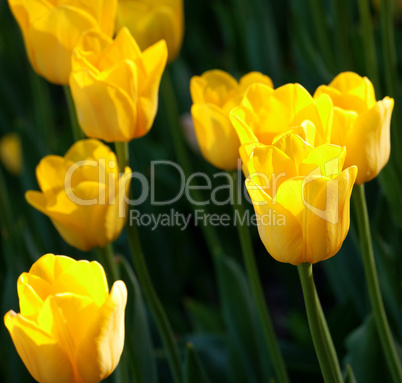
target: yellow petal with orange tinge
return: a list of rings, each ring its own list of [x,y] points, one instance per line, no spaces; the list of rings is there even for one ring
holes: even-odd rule
[[[352,130],[350,129],[346,138],[346,144],[348,151],[345,166],[357,165],[359,171],[356,181],[358,185],[369,181],[376,177],[387,163],[390,155],[390,124],[394,103],[393,99],[386,97],[365,113],[360,115],[356,120]]]
[[[279,262],[284,262],[296,265],[300,263],[300,259],[302,252],[302,246],[303,242],[300,224],[290,211],[280,204],[273,201],[258,185],[254,184],[252,180],[247,180],[246,185],[248,192],[253,203],[256,215],[259,217],[258,231],[262,241],[270,255]]]
[[[10,311],[4,316],[4,321],[19,355],[33,378],[39,382],[50,383],[56,382],[65,383],[75,382],[75,378],[73,369],[69,359],[65,351],[57,341],[43,331],[33,322],[26,319],[19,314]]]
[[[231,124],[227,115],[220,109],[214,105],[210,104],[194,104],[191,109],[195,131],[200,148],[203,155],[210,163],[219,168],[225,170],[233,170],[237,168],[238,163],[240,142],[238,138],[235,130]]]
[[[95,382],[92,377],[97,377],[102,380],[109,376],[118,364],[124,343],[124,313],[127,300],[127,289],[122,281],[118,281],[113,284],[109,297],[101,308],[98,316],[94,321],[88,330],[85,341],[78,345],[76,355],[79,373],[84,382]],[[88,364],[87,359],[99,362],[97,363]]]

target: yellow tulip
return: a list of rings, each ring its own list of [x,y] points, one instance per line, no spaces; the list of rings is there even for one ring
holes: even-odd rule
[[[342,171],[346,153],[345,148],[332,145],[321,145],[315,148],[308,144],[295,134],[288,134],[269,146],[260,144],[254,148],[246,164],[249,176],[245,183],[254,206],[257,218],[258,229],[260,237],[270,255],[278,261],[297,265],[304,262],[315,263],[330,258],[338,252],[348,232],[350,221],[349,210],[351,193],[358,169],[354,166]]]
[[[110,142],[126,142],[144,135],[149,131],[152,125],[157,111],[159,86],[162,74],[166,64],[167,50],[165,42],[161,41],[141,52],[137,44],[127,29],[123,27],[114,41],[94,30],[84,33],[73,54],[70,84],[80,126],[88,137],[98,138]]]
[[[213,70],[205,72],[202,76],[195,76],[191,79],[190,88],[193,104],[191,110],[196,134],[201,151],[205,159],[218,168],[225,170],[232,170],[237,168],[238,153],[240,145],[239,139],[230,121],[229,116],[230,111],[240,103],[244,94],[250,85],[256,83],[262,83],[268,89],[272,90],[273,85],[270,78],[257,72],[252,72],[244,76],[237,82],[232,76],[225,72],[220,70]]]
[[[53,83],[67,85],[71,69],[71,54],[81,35],[86,30],[95,28],[110,36],[113,34],[117,7],[117,0],[95,0],[84,2],[80,0],[72,0],[68,1],[56,0],[49,1],[43,0],[8,0],[11,10],[21,29],[28,57],[32,66],[37,73]]]
[[[0,159],[3,164],[9,172],[17,176],[18,176],[22,173],[23,163],[23,158],[22,154],[21,141],[19,136],[15,133],[9,133],[0,138]]]
[[[144,50],[162,39],[166,41],[168,49],[168,61],[171,62],[175,60],[179,53],[182,43],[184,31],[184,19],[183,0],[119,0],[118,7],[116,25],[116,30],[120,30],[123,27],[127,27],[137,42],[142,51]]]
[[[24,272],[19,278],[17,285],[20,309],[19,315],[11,310],[4,316],[4,321],[19,355],[33,378],[40,383],[97,383],[109,376],[117,366],[124,346],[124,321],[127,292],[124,281],[115,281],[109,294],[108,286],[104,270],[98,262],[76,261],[69,257],[46,254],[35,262],[28,273]]]
[[[274,90],[271,88],[262,84],[254,84],[249,87],[243,98],[240,105],[230,112],[230,119],[238,134],[242,145],[252,142],[258,142],[268,145],[272,145],[273,141],[293,127],[299,127],[307,121],[313,123],[316,129],[315,138],[317,144],[323,144],[329,141],[328,137],[332,120],[333,106],[330,97],[326,95],[313,100],[313,98],[305,88],[298,84],[287,84]]]
[[[36,175],[38,183],[42,192],[34,191],[28,191],[25,196],[28,203],[49,217],[64,240],[71,245],[81,250],[86,251],[96,246],[103,247],[117,238],[120,234],[126,222],[127,200],[128,191],[131,178],[131,169],[126,167],[123,175],[119,175],[117,162],[115,154],[106,145],[95,139],[77,141],[63,157],[52,155],[44,157],[36,168]]]
[[[347,147],[346,166],[356,165],[360,169],[356,180],[356,184],[362,184],[375,178],[387,163],[390,155],[390,122],[394,104],[394,100],[387,97],[377,103],[373,86],[369,79],[360,76],[352,72],[345,72],[340,74],[327,86],[320,86],[316,91],[314,97],[330,96],[334,105],[333,122],[331,130],[331,143]]]

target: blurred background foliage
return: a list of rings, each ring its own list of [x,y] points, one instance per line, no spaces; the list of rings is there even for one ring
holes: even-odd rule
[[[390,162],[379,178],[367,184],[366,190],[382,291],[393,332],[398,343],[402,344],[401,228],[402,224],[401,108],[401,93],[402,17],[396,1],[391,22],[382,19],[378,2],[338,0],[326,1],[205,0],[197,2],[186,0],[185,5],[185,34],[181,55],[169,68],[184,133],[193,139],[187,116],[191,106],[189,83],[191,77],[213,68],[223,69],[238,78],[247,72],[257,70],[269,75],[277,87],[289,82],[299,82],[312,93],[318,85],[329,82],[341,71],[352,70],[362,75],[369,75],[375,85],[377,100],[387,95],[396,98],[392,135],[392,153]],[[211,382],[268,382],[272,371],[268,354],[261,342],[261,332],[245,275],[236,227],[218,227],[217,232],[227,257],[216,269],[199,226],[194,220],[184,232],[178,227],[157,228],[139,227],[142,244],[152,279],[165,308],[188,366],[202,366]],[[19,312],[16,285],[17,277],[44,253],[64,254],[80,259],[96,259],[96,252],[82,253],[69,246],[61,239],[48,218],[28,206],[23,195],[28,189],[38,190],[34,171],[41,158],[49,154],[64,155],[73,141],[63,89],[49,84],[35,74],[28,63],[20,32],[5,0],[0,5],[0,137],[9,132],[18,132],[23,150],[23,173],[17,177],[0,165],[0,183],[1,209],[0,304],[2,316],[10,309]],[[370,311],[362,264],[355,234],[355,221],[352,209],[350,232],[339,254],[315,267],[317,286],[343,369],[350,362],[358,381],[365,382],[388,381],[389,373],[384,361]],[[301,289],[295,267],[277,262],[268,256],[255,227],[251,227],[255,253],[269,307],[292,382],[322,382],[321,376],[307,324]],[[127,339],[119,374],[130,374],[129,350],[139,353],[147,383],[170,382],[170,376],[155,326],[141,301],[141,293],[131,285],[127,313]],[[176,161],[177,157],[168,124],[172,111],[161,97],[157,117],[149,135],[130,143],[131,168],[150,178],[152,161],[165,159]],[[0,380],[4,382],[27,382],[31,379],[20,361],[5,327],[0,325]],[[167,200],[177,193],[180,180],[178,172],[173,167],[157,167],[154,186],[156,200]],[[136,208],[142,213],[169,213],[171,209],[190,215],[194,209],[183,197],[170,206],[154,206],[148,200]],[[212,175],[218,171],[207,163],[192,145],[187,145],[193,169]],[[387,22],[393,36],[397,55],[389,66],[381,25]],[[125,231],[115,244],[115,251],[127,262],[129,252]],[[232,214],[231,206],[207,206],[211,212]],[[153,348],[142,325],[145,321],[150,324]],[[223,287],[217,285],[216,271],[222,273]],[[373,32],[374,51],[366,49]],[[134,194],[141,192],[139,183],[133,181]],[[224,183],[222,177],[214,179],[214,187]],[[365,24],[362,15],[365,8],[369,13]],[[252,206],[246,202],[246,207],[253,214]],[[190,341],[194,347],[184,347]],[[157,363],[157,376],[153,367]]]

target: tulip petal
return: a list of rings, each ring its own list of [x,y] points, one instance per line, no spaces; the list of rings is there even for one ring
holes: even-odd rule
[[[65,174],[66,170],[66,165],[63,157],[53,155],[49,155],[42,159],[36,169],[36,175],[38,183],[42,191],[47,198],[51,198],[57,192],[64,188],[64,178],[59,176],[59,174]]]
[[[64,256],[56,256],[53,254],[46,254],[33,264],[29,272],[30,275],[33,275],[38,277],[52,285],[59,276],[61,274],[67,269],[73,265],[75,261],[71,258]]]
[[[300,165],[303,160],[310,152],[315,149],[304,141],[303,142],[302,138],[297,135],[291,134],[282,137],[276,141],[273,145],[274,146],[285,153],[288,157],[292,159],[297,169],[298,169]]]
[[[245,109],[241,107],[237,107],[232,110],[229,115],[230,120],[232,124],[235,129],[240,141],[242,146],[252,143],[258,143],[258,139],[250,127],[245,121],[247,120],[246,113],[247,113]]]
[[[336,178],[331,180],[323,178],[319,178],[306,183],[304,186],[304,201],[306,205],[305,214],[305,240],[308,246],[307,261],[311,263],[315,263],[330,258],[338,252],[348,232],[350,223],[350,198],[357,173],[357,167],[350,167],[345,170]]]
[[[106,83],[86,70],[71,73],[70,81],[70,85],[77,112],[78,119],[82,128],[87,136],[103,139],[108,142],[118,141],[127,142],[132,139],[131,132],[136,125],[137,121],[137,109],[128,95],[119,88],[112,84]]]
[[[312,122],[308,120],[304,120],[301,124],[301,125],[294,127],[288,130],[283,133],[278,134],[273,140],[273,145],[278,141],[284,137],[290,134],[293,134],[298,136],[304,141],[310,145],[315,146],[316,138],[316,130],[315,126]]]
[[[150,129],[155,118],[158,106],[158,98],[160,82],[165,68],[168,53],[166,43],[162,40],[148,48],[142,53],[142,61],[144,69],[144,76],[139,76],[138,83],[139,94],[138,107],[137,124],[135,128],[134,137],[139,138],[146,134]]]
[[[51,295],[47,298],[41,308],[37,318],[37,324],[40,329],[52,336],[65,351],[72,362],[73,370],[77,364],[75,352],[77,345],[84,341],[89,330],[94,323],[98,315],[99,308],[90,298],[83,296],[67,292],[61,294]]]
[[[33,378],[39,382],[48,383],[60,382],[61,383],[70,383],[75,381],[75,378],[72,366],[66,353],[57,342],[42,330],[35,324],[10,310],[4,317],[4,321],[19,355]]]
[[[19,299],[20,311],[21,315],[28,319],[35,319],[40,310],[40,308],[43,304],[44,301],[51,292],[52,291],[51,284],[47,281],[38,276],[31,273],[23,273],[19,278],[17,284],[18,295]]]
[[[233,170],[237,168],[238,163],[240,142],[235,130],[232,125],[227,115],[218,107],[212,104],[194,104],[191,109],[194,126],[195,131],[200,148],[204,158],[218,168],[225,170]],[[224,141],[224,147],[221,146]]]
[[[69,77],[71,70],[71,54],[81,35],[85,31],[89,29],[98,27],[97,21],[89,14],[75,7],[69,6],[60,6],[52,8],[45,17],[33,21],[30,26],[29,37],[30,43],[34,50],[34,59],[38,73],[51,82],[58,84],[67,85],[69,81]]]
[[[59,294],[67,292],[87,297],[94,301],[98,307],[104,304],[109,292],[106,276],[103,267],[97,262],[79,261],[75,262],[62,273],[59,276],[53,285],[53,294]]]
[[[105,48],[100,57],[97,63],[97,67],[102,71],[114,66],[119,62],[127,60],[135,63],[139,62],[139,65],[141,65],[140,59],[142,54],[140,49],[137,43],[131,35],[127,28],[122,28],[117,35],[113,41]]]
[[[386,97],[372,108],[358,117],[355,122],[353,129],[350,129],[346,138],[346,144],[348,151],[345,165],[348,166],[356,165],[359,170],[356,181],[358,185],[369,181],[376,177],[387,163],[390,155],[390,126],[391,116],[394,104],[394,100],[388,97]]]
[[[333,114],[333,104],[330,97],[324,94],[316,98],[315,98],[313,102],[302,109],[297,113],[293,121],[292,120],[292,125],[298,125],[302,124],[305,120],[311,121],[314,125],[316,129],[315,142],[310,142],[312,145],[317,146],[323,144],[330,143],[331,130]]]
[[[246,186],[254,206],[255,212],[259,218],[258,227],[259,234],[262,241],[270,255],[279,262],[284,262],[296,265],[300,264],[303,248],[303,240],[301,228],[299,223],[293,214],[289,210],[270,198],[262,189],[251,180],[246,180]]]
[[[279,187],[286,179],[297,176],[297,170],[293,161],[281,150],[274,146],[258,146],[254,148],[252,156],[247,162],[247,167],[249,176],[255,184],[257,184],[269,195],[274,198]]]
[[[375,94],[373,85],[367,77],[361,77],[355,73],[351,72],[344,72],[336,76],[332,82],[327,86],[324,85],[319,87],[316,91],[314,97],[318,97],[323,94],[328,94],[331,98],[335,106],[347,110],[355,111],[355,112],[360,113],[364,112],[374,106],[376,102]]]
[[[331,177],[338,174],[342,171],[346,156],[346,148],[334,145],[321,145],[308,153],[301,163],[299,169],[299,175],[304,176],[321,175],[319,176]]]
[[[127,290],[125,285],[122,281],[118,281],[113,284],[110,295],[102,307],[99,315],[88,329],[87,334],[83,340],[78,346],[76,356],[79,374],[84,382],[92,383],[96,383],[110,375],[119,362],[124,343],[124,313],[127,300]],[[88,363],[87,360],[97,361],[95,363]]]
[[[274,87],[271,78],[259,72],[254,72],[246,73],[240,80],[240,91],[243,93],[247,90],[249,86],[254,84],[258,84],[258,83],[267,85],[267,86],[272,88]]]

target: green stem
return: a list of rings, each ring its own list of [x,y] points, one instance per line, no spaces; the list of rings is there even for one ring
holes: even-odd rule
[[[236,225],[240,241],[244,260],[254,299],[262,326],[265,339],[279,383],[289,383],[289,379],[276,336],[268,308],[265,299],[256,263],[253,249],[249,231],[247,226],[239,223]],[[237,185],[238,177],[237,172],[232,172],[231,175],[233,182],[234,213],[243,218],[245,211],[241,199],[241,195],[238,191]]]
[[[108,279],[109,284],[112,285],[114,281],[118,280],[119,278],[119,274],[117,265],[114,259],[114,253],[113,246],[110,242],[109,244],[102,248],[97,248],[98,253],[101,260],[105,268]],[[113,282],[110,281],[112,280]]]
[[[168,358],[169,363],[174,379],[175,383],[183,383],[183,379],[179,354],[170,324],[165,312],[155,291],[150,277],[148,271],[141,246],[137,228],[134,221],[127,226],[127,229],[132,258],[142,290],[152,312],[161,336]]]
[[[122,173],[124,173],[125,168],[129,166],[129,147],[127,142],[114,142],[115,146],[116,154],[118,162],[119,170]]]
[[[380,339],[394,382],[402,383],[402,369],[393,340],[391,331],[386,314],[381,294],[372,245],[369,220],[365,196],[364,185],[355,185],[353,193],[353,197],[356,210],[358,225],[360,244],[369,295],[374,316]]]
[[[179,119],[179,112],[177,106],[176,98],[168,70],[167,68],[162,79],[161,88],[161,94],[167,118],[167,122],[170,130],[175,152],[178,161],[184,173],[187,179],[193,172],[187,149],[180,130]],[[200,226],[207,245],[210,252],[215,260],[223,254],[223,250],[218,235],[212,226],[207,224]],[[195,201],[202,201],[202,196],[198,189],[192,187],[190,191],[191,198]]]
[[[73,133],[73,137],[75,142],[85,138],[85,137],[84,133],[80,127],[78,122],[76,113],[75,106],[69,86],[63,86],[66,99],[68,105],[68,109],[70,118],[70,121]]]
[[[364,51],[367,74],[369,78],[372,82],[377,93],[380,92],[379,80],[378,75],[378,69],[376,55],[375,44],[372,23],[370,11],[370,4],[369,0],[358,0],[358,4],[360,17],[361,21],[361,32]]]
[[[331,352],[331,345],[333,349],[332,339],[328,331],[326,331],[327,325],[324,317],[321,308],[313,277],[312,264],[308,263],[303,263],[298,266],[299,275],[302,287],[310,331],[318,359],[325,383],[343,383],[343,380],[337,357]]]

